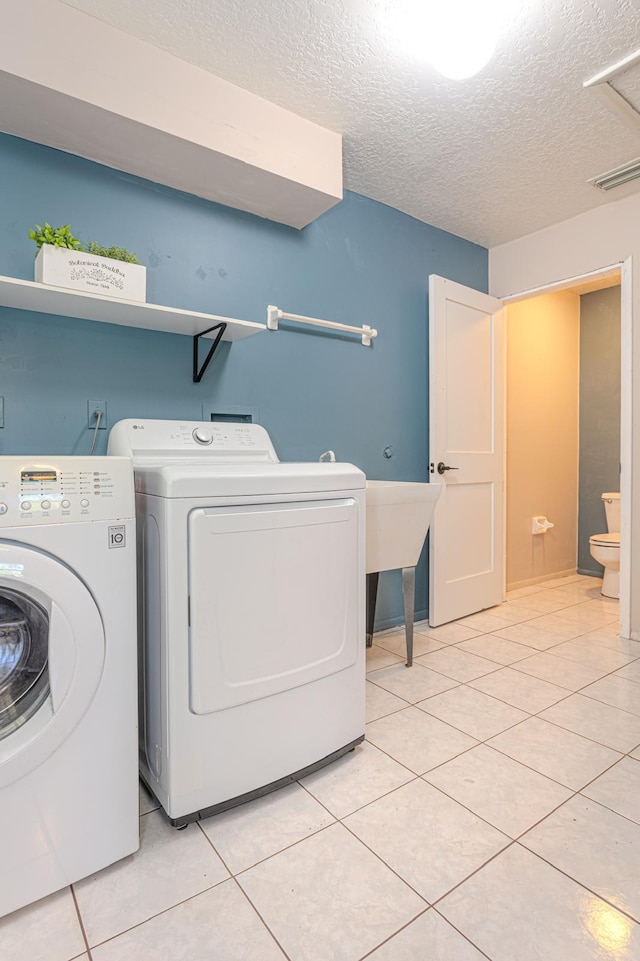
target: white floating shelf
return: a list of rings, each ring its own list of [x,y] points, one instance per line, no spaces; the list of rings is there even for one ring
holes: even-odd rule
[[[61,288],[0,275],[0,305],[25,310],[172,333],[177,333],[195,337],[211,326],[224,322],[227,326],[222,341],[236,341],[267,329],[263,324],[148,303],[142,303]],[[204,336],[208,339],[215,338],[216,332]]]

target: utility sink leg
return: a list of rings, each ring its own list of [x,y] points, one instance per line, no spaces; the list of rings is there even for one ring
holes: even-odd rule
[[[406,666],[411,668],[413,660],[413,639],[415,596],[415,567],[402,568],[402,581],[405,619],[405,625],[406,647],[407,657]]]
[[[366,646],[371,648],[374,628],[375,610],[377,595],[379,572],[366,574]]]

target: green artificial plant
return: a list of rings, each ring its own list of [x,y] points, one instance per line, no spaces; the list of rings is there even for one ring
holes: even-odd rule
[[[82,247],[81,241],[74,237],[71,231],[70,225],[58,227],[53,227],[46,222],[44,226],[36,225],[35,228],[29,231],[29,238],[36,243],[38,250],[45,244],[49,244],[56,247],[62,247],[81,251]]]
[[[79,239],[72,235],[70,225],[59,227],[53,227],[46,222],[44,226],[36,225],[34,229],[29,231],[29,238],[36,243],[38,250],[45,244],[81,251],[92,255],[134,264],[139,264],[136,254],[116,245],[106,247],[93,241],[89,241],[85,248]]]
[[[114,245],[106,247],[93,241],[89,241],[84,249],[87,253],[107,258],[134,264],[138,264],[139,262],[135,253],[130,252],[125,248]]]

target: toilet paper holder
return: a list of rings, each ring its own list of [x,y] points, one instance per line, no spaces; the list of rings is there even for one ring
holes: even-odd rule
[[[554,527],[554,524],[548,520],[546,516],[542,515],[537,515],[532,518],[532,534],[537,535],[546,533],[546,531]]]

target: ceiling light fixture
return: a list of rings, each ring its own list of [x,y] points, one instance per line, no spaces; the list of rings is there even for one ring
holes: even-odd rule
[[[587,181],[604,190],[609,190],[640,177],[640,157],[637,159]]]
[[[426,59],[444,76],[453,79],[466,79],[475,75],[488,63],[494,52],[506,21],[518,4],[510,0],[423,0],[397,0],[392,11],[394,28],[404,47],[411,49],[422,59]]]

